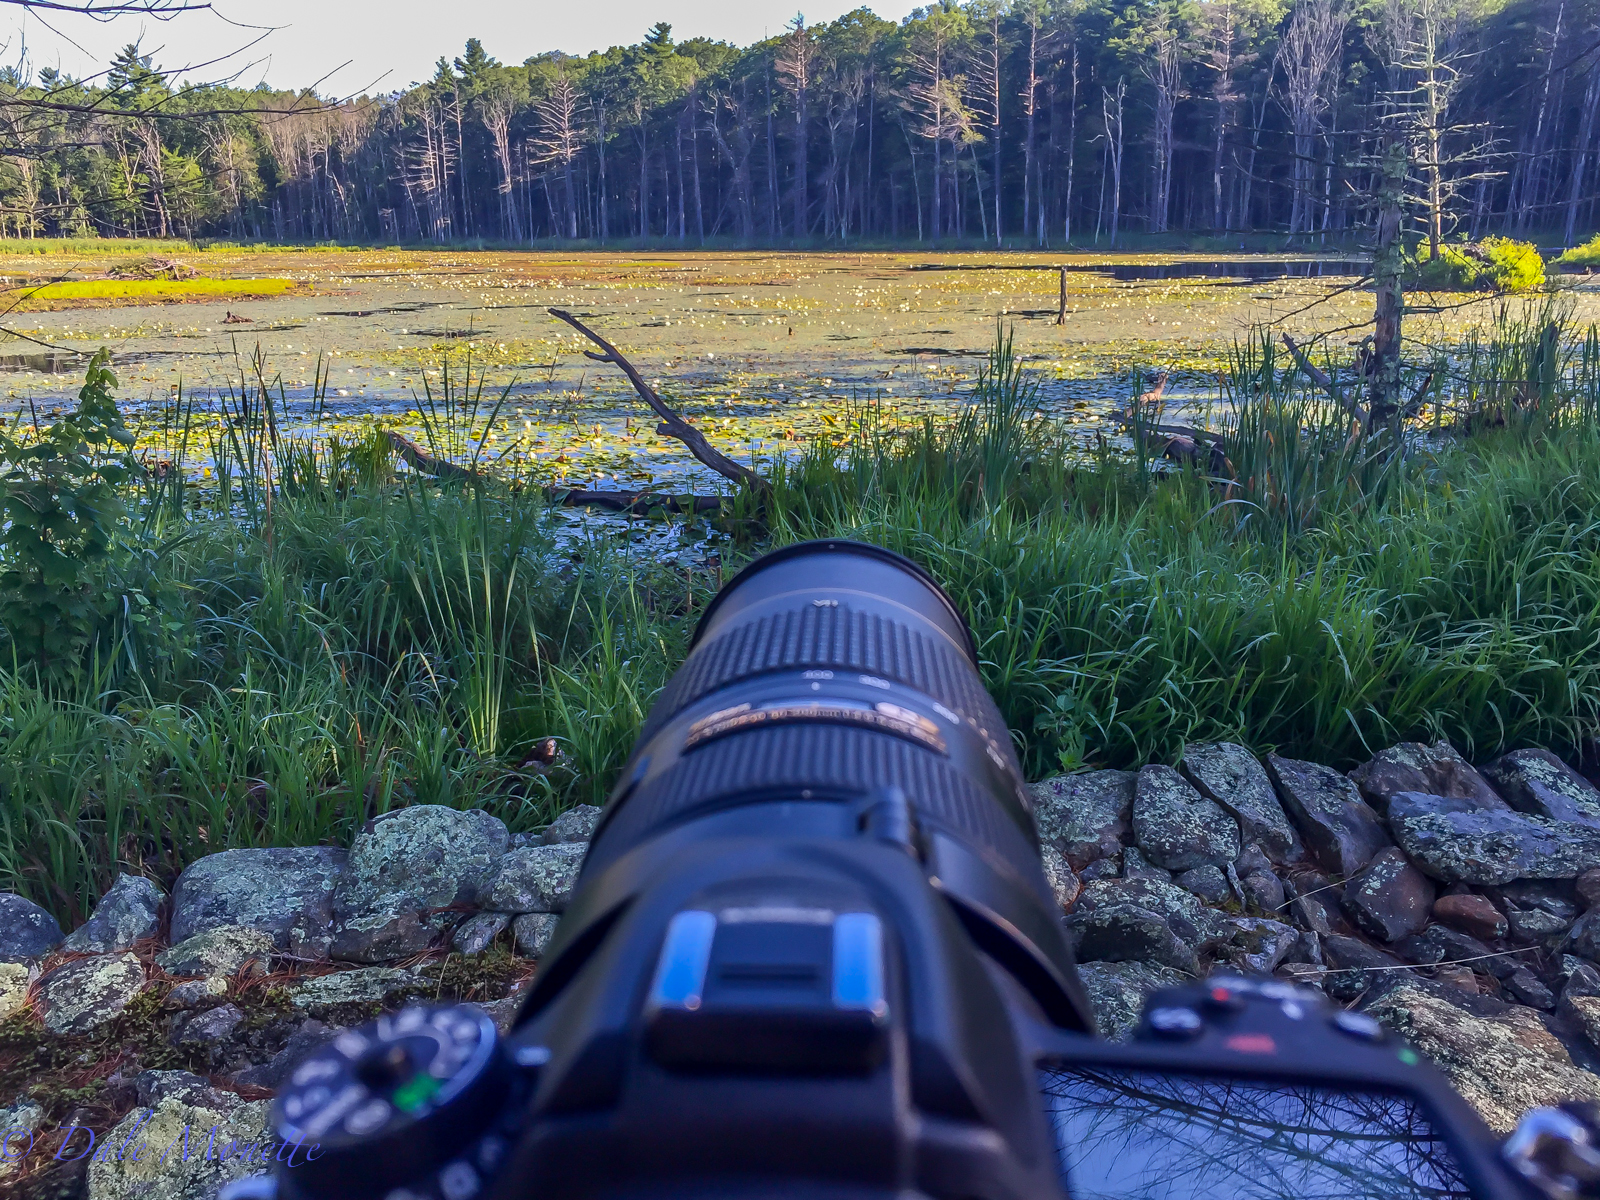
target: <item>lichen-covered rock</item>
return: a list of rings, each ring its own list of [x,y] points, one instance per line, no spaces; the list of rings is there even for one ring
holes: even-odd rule
[[[1174,769],[1163,764],[1146,765],[1138,774],[1131,820],[1134,838],[1140,850],[1153,862],[1169,870],[1180,871],[1204,865],[1223,867],[1238,857],[1241,846],[1238,822],[1215,802],[1204,797]]]
[[[1173,873],[1165,868],[1150,862],[1137,847],[1129,846],[1123,850],[1121,857],[1121,877],[1131,879],[1152,879],[1167,883],[1173,882]],[[1111,860],[1100,860],[1106,862]]]
[[[1503,979],[1509,976],[1519,965],[1514,956],[1493,953],[1489,946],[1468,934],[1441,924],[1433,924],[1420,932],[1404,939],[1395,946],[1396,952],[1409,961],[1423,965],[1449,964],[1462,965],[1491,974]]]
[[[1370,936],[1386,942],[1394,942],[1422,929],[1429,919],[1436,893],[1434,883],[1409,863],[1400,849],[1392,847],[1379,853],[1347,882],[1343,894],[1343,909],[1355,925]]]
[[[13,1103],[0,1107],[0,1180],[17,1173],[29,1156],[29,1152],[36,1144],[35,1134],[43,1127],[45,1114],[41,1105],[23,1096]]]
[[[1354,781],[1327,766],[1268,754],[1265,769],[1276,786],[1284,808],[1297,827],[1308,849],[1324,869],[1345,875],[1353,873],[1392,842],[1378,814],[1364,801]]]
[[[144,877],[122,874],[96,906],[89,920],[65,939],[64,949],[77,953],[110,953],[129,949],[136,941],[156,935],[159,923],[159,911],[164,895],[158,886]]]
[[[1380,813],[1387,814],[1387,804],[1398,793],[1421,793],[1473,801],[1476,807],[1484,809],[1504,809],[1509,807],[1490,785],[1448,742],[1441,741],[1431,746],[1418,743],[1403,743],[1382,752],[1350,773],[1363,795]]]
[[[1593,962],[1600,962],[1600,909],[1594,909],[1580,917],[1574,924],[1568,934],[1564,946],[1568,953],[1580,956]]]
[[[482,954],[490,945],[510,924],[511,916],[501,913],[479,913],[462,922],[456,929],[452,938],[452,947],[457,952],[468,956]]]
[[[1553,1010],[1556,1006],[1556,997],[1549,987],[1526,967],[1519,966],[1511,972],[1503,982],[1503,986],[1507,994],[1530,1007],[1545,1011]]]
[[[1213,938],[1214,950],[1243,972],[1265,975],[1275,970],[1300,940],[1301,934],[1291,926],[1270,919],[1251,917],[1235,917],[1222,919],[1217,935]]]
[[[1123,878],[1093,881],[1084,888],[1075,911],[1084,912],[1106,905],[1129,904],[1159,913],[1182,939],[1193,945],[1200,945],[1217,930],[1221,915],[1209,909],[1188,891],[1170,882],[1141,878]]]
[[[1134,1032],[1141,1017],[1144,1003],[1151,993],[1163,988],[1179,986],[1192,981],[1192,976],[1160,964],[1131,961],[1102,961],[1081,964],[1078,974],[1093,1009],[1099,1033],[1111,1041],[1124,1040]]]
[[[1588,995],[1568,995],[1564,993],[1560,1002],[1561,1009],[1577,1026],[1591,1046],[1600,1049],[1600,996]]]
[[[176,943],[220,927],[240,927],[270,933],[277,948],[301,956],[318,958],[327,954],[331,931],[333,890],[346,861],[346,852],[336,847],[242,849],[225,851],[199,859],[184,870],[173,889],[170,937]]]
[[[75,960],[51,972],[39,982],[37,994],[45,1028],[55,1034],[85,1034],[94,1032],[116,1019],[145,985],[144,968],[132,953],[123,953]]]
[[[1389,799],[1389,822],[1397,842],[1416,865],[1438,880],[1484,885],[1505,883],[1519,879],[1570,879],[1600,864],[1600,830],[1550,821],[1502,807],[1485,808],[1470,800],[1443,798],[1436,794],[1398,792]]]
[[[236,1006],[229,1002],[195,1014],[180,1024],[174,1032],[173,1042],[180,1044],[210,1044],[222,1041],[229,1037],[244,1019],[244,1013]]]
[[[297,1066],[334,1037],[345,1031],[345,1026],[327,1024],[313,1017],[307,1017],[290,1036],[280,1051],[267,1063],[248,1068],[234,1077],[239,1084],[276,1089],[282,1087]]]
[[[1464,933],[1484,941],[1492,941],[1504,937],[1509,930],[1509,925],[1504,915],[1485,897],[1473,894],[1443,895],[1434,902],[1432,913],[1435,919]]]
[[[195,1007],[226,993],[228,985],[227,979],[219,974],[185,981],[174,985],[163,999],[163,1006],[175,1009],[186,1009]]]
[[[1296,861],[1304,855],[1301,842],[1275,794],[1271,781],[1261,764],[1246,747],[1231,743],[1198,743],[1185,745],[1180,766],[1183,773],[1203,795],[1217,803],[1235,818],[1244,841],[1260,846],[1274,862],[1284,864]]]
[[[404,997],[425,992],[431,985],[426,977],[412,970],[388,967],[369,967],[336,972],[307,979],[290,989],[288,995],[289,1002],[297,1010],[322,1019],[331,1012],[347,1005],[393,1005]]]
[[[545,913],[531,913],[518,916],[513,923],[513,934],[517,953],[526,957],[536,959],[543,957],[551,941],[560,918],[557,914]]]
[[[26,1005],[28,989],[38,977],[38,966],[15,963],[0,963],[0,1022],[21,1010]]]
[[[1073,872],[1064,855],[1052,845],[1044,845],[1041,855],[1045,876],[1058,907],[1064,910],[1071,908],[1078,898],[1082,885],[1077,875]]]
[[[1231,897],[1232,891],[1226,875],[1216,866],[1207,864],[1184,872],[1174,878],[1174,882],[1207,904],[1220,904]]]
[[[1136,775],[1130,772],[1103,770],[1051,778],[1030,786],[1036,823],[1041,841],[1061,851],[1074,871],[1082,872],[1090,863],[1120,854],[1121,840],[1129,836]]]
[[[539,839],[542,844],[557,844],[585,842],[592,838],[603,811],[599,806],[580,804],[559,815],[541,834]]]
[[[1600,791],[1555,755],[1544,749],[1524,749],[1511,752],[1486,765],[1481,771],[1511,806],[1521,811],[1555,820],[1600,828]]]
[[[162,1100],[152,1108],[136,1108],[102,1138],[90,1155],[86,1181],[88,1200],[212,1200],[223,1185],[241,1177],[267,1173],[279,1146],[270,1141],[267,1101],[245,1102],[229,1093],[210,1089],[217,1107],[196,1107],[174,1096]],[[80,1140],[68,1148],[67,1156],[85,1147]]]
[[[1388,991],[1365,1010],[1408,1040],[1447,1075],[1454,1086],[1495,1132],[1508,1133],[1527,1109],[1575,1099],[1600,1099],[1600,1078],[1574,1065],[1567,1051],[1532,1009],[1514,1005],[1494,1005],[1484,997],[1471,1002],[1479,1007],[1471,1012],[1411,982]]]
[[[1361,995],[1383,991],[1402,982],[1401,961],[1395,956],[1379,950],[1358,939],[1337,935],[1321,937],[1322,949],[1330,970],[1324,978],[1324,989],[1337,999],[1352,1000]]]
[[[1275,875],[1269,872],[1254,872],[1240,878],[1240,886],[1246,906],[1273,918],[1282,917],[1287,910],[1287,897],[1283,882]]]
[[[1487,897],[1497,905],[1507,919],[1512,935],[1525,941],[1540,941],[1564,935],[1579,916],[1573,886],[1563,881],[1525,879],[1486,889]]]
[[[1218,918],[1203,907],[1193,895],[1171,883],[1145,879],[1099,880],[1087,885],[1068,923],[1079,961],[1134,961],[1156,963],[1191,974],[1198,972],[1197,948],[1218,930]]]
[[[425,949],[455,923],[438,912],[452,905],[480,905],[486,899],[510,840],[503,822],[480,810],[459,810],[437,805],[417,805],[377,818],[356,838],[334,894],[334,932],[330,953],[333,958],[359,962],[380,962],[409,955]]]
[[[531,846],[511,851],[502,858],[499,871],[488,893],[485,907],[492,911],[506,913],[558,913],[564,911],[576,881],[587,847],[582,843]]]
[[[170,974],[178,976],[215,976],[236,974],[248,963],[257,963],[264,971],[278,945],[271,932],[254,928],[223,926],[209,929],[186,939],[157,956],[157,965]]]
[[[0,962],[25,963],[42,958],[62,942],[63,936],[58,922],[48,911],[24,897],[11,893],[0,893]]]

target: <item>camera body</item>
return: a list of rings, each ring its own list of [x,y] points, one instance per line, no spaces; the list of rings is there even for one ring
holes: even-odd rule
[[[755,562],[721,592],[702,618],[690,655],[654,707],[593,839],[577,889],[509,1036],[470,1008],[412,1009],[343,1035],[297,1068],[273,1109],[279,1138],[319,1144],[319,1157],[267,1184],[286,1200],[817,1196],[970,1200],[1323,1195],[1515,1197],[1526,1187],[1501,1164],[1488,1131],[1438,1074],[1364,1016],[1332,1010],[1316,995],[1277,982],[1222,978],[1156,996],[1132,1044],[1099,1041],[1041,860],[1028,797],[1005,724],[979,680],[972,636],[949,598],[919,567],[876,547],[829,541],[789,547]]]

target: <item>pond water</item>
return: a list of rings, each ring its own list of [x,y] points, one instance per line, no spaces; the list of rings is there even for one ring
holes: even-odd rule
[[[49,311],[11,311],[2,324],[15,332],[0,363],[0,414],[29,423],[70,407],[88,353],[108,346],[147,454],[176,461],[197,481],[208,469],[207,422],[241,380],[270,383],[281,431],[356,438],[376,423],[465,454],[480,445],[483,460],[537,482],[707,490],[717,482],[676,442],[661,438],[620,371],[585,358],[586,342],[546,310],[565,307],[619,346],[657,388],[723,452],[750,463],[793,452],[817,434],[844,439],[853,407],[870,400],[884,420],[912,420],[965,403],[998,331],[1006,331],[1038,382],[1037,403],[1090,441],[1149,376],[1168,370],[1168,419],[1212,402],[1232,348],[1268,320],[1300,333],[1356,328],[1371,316],[1371,294],[1358,286],[1361,263],[1345,258],[1019,254],[549,253],[323,249],[195,252],[183,257],[204,279],[294,281],[285,294],[153,303],[48,301]],[[0,263],[0,275],[92,279],[117,263],[113,247],[103,257],[21,256]],[[1482,305],[1407,326],[1445,341],[1489,314]],[[458,384],[469,369],[477,413],[441,406],[445,371]],[[1067,320],[1057,325],[1059,268],[1068,267]],[[180,446],[178,398],[192,408],[188,447]]]

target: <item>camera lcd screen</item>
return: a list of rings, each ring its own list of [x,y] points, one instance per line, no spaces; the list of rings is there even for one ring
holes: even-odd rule
[[[1053,1124],[1064,1183],[1070,1200],[1416,1200],[1472,1196],[1447,1143],[1437,1135],[1417,1101],[1404,1095],[1343,1091],[1240,1079],[1162,1075],[1074,1066],[1042,1070],[1041,1082],[1047,1113]]]

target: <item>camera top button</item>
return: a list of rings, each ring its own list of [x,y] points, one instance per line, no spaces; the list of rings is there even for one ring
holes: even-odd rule
[[[1203,1030],[1204,1022],[1200,1015],[1191,1008],[1174,1006],[1156,1008],[1150,1011],[1148,1019],[1152,1032],[1158,1036],[1169,1039],[1184,1039],[1198,1036]]]
[[[1242,991],[1231,986],[1216,985],[1207,988],[1204,999],[1204,1007],[1214,1013],[1220,1014],[1237,1012],[1245,1008],[1246,998]]]
[[[1356,1039],[1371,1042],[1381,1041],[1385,1036],[1385,1031],[1382,1025],[1374,1019],[1364,1014],[1350,1011],[1341,1011],[1332,1017],[1332,1024],[1341,1032]]]

